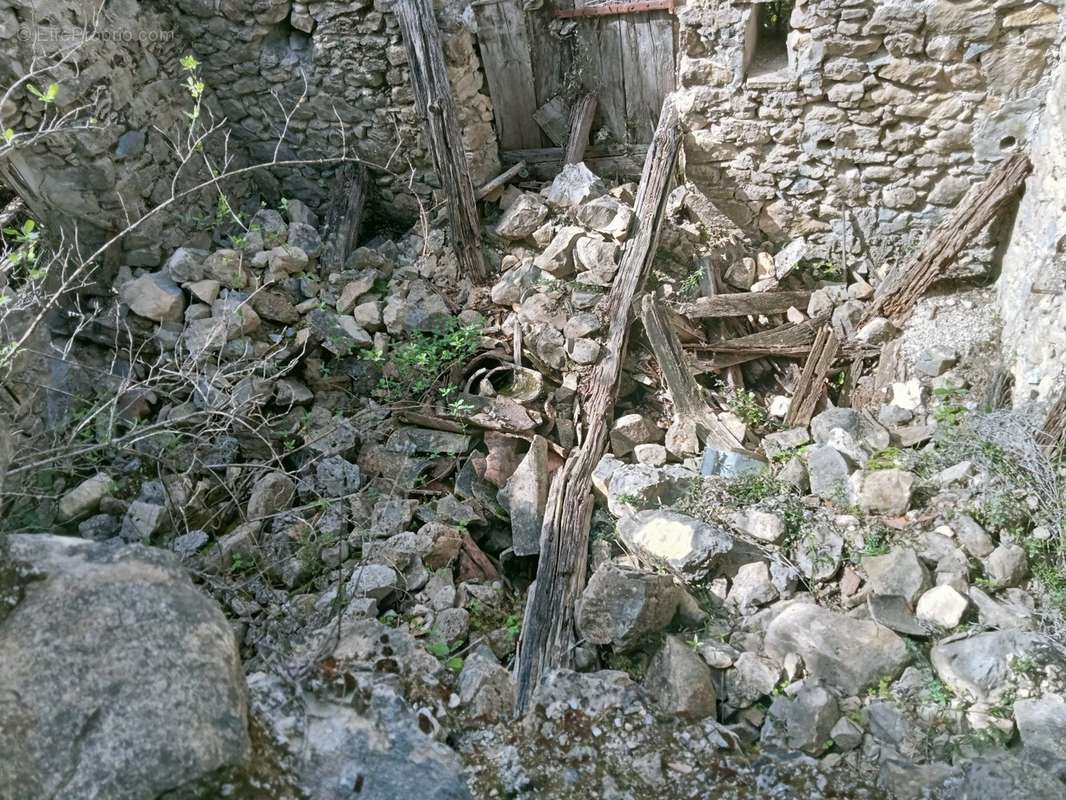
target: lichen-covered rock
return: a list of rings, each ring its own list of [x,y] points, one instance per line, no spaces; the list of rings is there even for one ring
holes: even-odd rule
[[[662,631],[671,623],[681,600],[680,590],[669,576],[624,568],[612,562],[608,562],[595,571],[577,603],[576,612],[576,624],[581,636],[590,643],[601,645],[610,644],[622,652],[635,648],[649,637]]]
[[[245,686],[237,646],[230,624],[215,604],[194,586],[172,554],[140,546],[88,542],[42,534],[11,536],[12,557],[38,577],[25,585],[23,599],[0,624],[0,728],[0,797],[103,797],[134,800],[157,796],[206,777],[225,767],[241,766],[250,754]]]
[[[619,524],[618,533],[622,540],[644,557],[667,566],[692,580],[699,580],[706,576],[720,560],[734,548],[734,539],[722,528],[676,512],[648,510],[624,518]]]

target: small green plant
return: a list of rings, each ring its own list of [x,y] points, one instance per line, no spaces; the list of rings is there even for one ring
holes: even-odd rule
[[[702,267],[697,267],[683,279],[679,287],[680,292],[687,296],[692,296],[696,294],[700,286],[704,274]]]
[[[766,426],[769,420],[769,416],[759,399],[752,391],[738,390],[728,399],[727,404],[730,410],[750,428],[762,428]]]
[[[778,481],[768,472],[763,471],[744,474],[729,480],[725,487],[726,493],[740,505],[750,505],[771,497],[781,494],[790,494],[793,488]]]
[[[1009,662],[1010,669],[1017,674],[1026,676],[1034,674],[1037,670],[1036,662],[1030,657],[1025,655],[1013,657]]]
[[[967,409],[962,403],[965,393],[961,388],[949,386],[934,389],[933,394],[940,402],[934,410],[934,418],[939,425],[951,428],[959,426],[967,413]]]
[[[38,280],[44,276],[44,271],[35,269],[38,259],[38,246],[40,238],[40,232],[34,219],[26,219],[21,226],[16,227],[12,226],[3,228],[3,233],[14,248],[7,258],[12,267],[28,269],[26,276],[31,280]]]
[[[55,103],[59,95],[60,87],[58,83],[52,82],[43,90],[31,83],[26,84],[26,88],[28,92],[44,105],[49,105]]]
[[[879,525],[874,525],[865,533],[862,554],[865,556],[878,556],[887,554],[890,548],[887,529]]]
[[[455,641],[450,644],[442,640],[436,640],[429,643],[426,648],[429,653],[442,661],[447,668],[455,672],[460,672],[464,665],[464,659],[454,654],[461,648],[463,643],[460,641]]]
[[[937,705],[944,706],[948,705],[951,701],[953,695],[950,690],[939,678],[931,674],[927,680],[926,689],[926,693],[929,697],[931,701]]]
[[[234,554],[228,571],[231,575],[238,576],[250,574],[256,570],[256,563],[253,557],[239,553]]]
[[[465,324],[456,318],[451,318],[435,332],[416,334],[393,349],[376,393],[387,402],[421,402],[429,391],[453,364],[460,363],[470,358],[477,350],[483,331],[481,324]]]
[[[874,471],[900,468],[903,463],[902,459],[903,455],[902,451],[896,447],[887,447],[872,454],[868,460],[865,469],[868,471]]]
[[[844,276],[844,271],[841,266],[827,259],[818,259],[804,262],[803,268],[814,280],[829,283],[839,282],[843,280]]]

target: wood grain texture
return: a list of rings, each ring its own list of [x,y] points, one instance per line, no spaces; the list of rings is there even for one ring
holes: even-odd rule
[[[552,481],[541,536],[541,551],[536,580],[529,593],[515,667],[517,690],[516,713],[526,712],[541,676],[550,670],[571,665],[574,639],[574,603],[586,584],[589,526],[593,507],[591,476],[606,448],[634,310],[634,300],[652,267],[681,141],[677,111],[669,100],[663,107],[659,123],[646,160],[636,200],[634,220],[612,288],[606,300],[605,318],[611,322],[601,358],[579,392],[585,436],[579,447],[572,451]]]
[[[878,288],[874,300],[867,309],[864,321],[881,315],[897,322],[903,321],[932,284],[946,272],[962,251],[1019,191],[1032,167],[1026,155],[1020,154],[1011,157],[999,164],[984,182],[971,188],[946,220],[929,235],[920,249],[890,274]]]
[[[802,291],[781,291],[779,292],[745,292],[718,294],[678,306],[676,310],[681,314],[691,319],[721,318],[784,313],[793,307],[803,310],[807,308],[812,292]]]
[[[534,113],[543,101],[538,100],[532,64],[532,44],[526,25],[526,16],[522,9],[521,0],[499,0],[495,3],[474,6],[482,64],[491,95],[498,138],[502,149],[536,148],[543,144],[541,134],[532,121]]]
[[[397,0],[394,11],[398,19],[409,61],[412,87],[418,111],[423,120],[426,138],[441,185],[446,197],[452,248],[456,255],[460,271],[477,283],[486,283],[490,278],[481,245],[480,226],[475,196],[458,121],[458,116],[445,62],[441,35],[434,12],[432,0]]]
[[[533,119],[552,143],[563,148],[568,140],[570,111],[569,106],[561,95],[556,95],[540,106],[533,114]]]
[[[570,120],[567,140],[565,145],[564,164],[571,164],[583,162],[598,106],[597,98],[593,95],[586,94],[579,98],[572,109]]]
[[[608,131],[609,141],[617,143],[628,143],[626,119],[626,103],[624,79],[622,66],[623,62],[622,35],[625,25],[625,19],[621,17],[595,17],[578,20],[577,49],[575,57],[585,93],[597,95],[601,125]],[[575,9],[598,5],[600,0],[575,0]]]
[[[832,331],[831,327],[827,325],[819,329],[794,392],[789,411],[785,419],[786,427],[807,426],[810,421],[825,389],[825,382],[839,351],[840,343]]]
[[[330,272],[341,270],[357,244],[365,205],[368,174],[365,165],[352,163],[340,168],[334,178],[334,187],[326,219],[326,236],[319,262]]]
[[[659,11],[626,16],[621,20],[620,31],[622,42],[622,78],[624,82],[625,110],[628,141],[641,142],[648,141],[655,127],[662,101],[675,87],[674,19],[671,14]]]

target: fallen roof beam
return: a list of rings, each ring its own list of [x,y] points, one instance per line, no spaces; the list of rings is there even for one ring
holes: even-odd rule
[[[721,294],[699,298],[692,302],[679,305],[676,309],[678,313],[690,319],[723,318],[786,313],[790,308],[807,309],[811,296],[811,292],[803,291],[783,291],[779,292],[752,292]]]
[[[517,714],[525,714],[543,674],[571,663],[574,638],[574,605],[586,582],[589,529],[593,507],[592,475],[606,448],[634,310],[634,300],[651,269],[666,210],[667,200],[681,145],[678,113],[669,96],[664,103],[654,138],[646,159],[636,201],[633,224],[606,305],[605,318],[611,322],[601,357],[580,390],[584,440],[571,453],[552,481],[541,536],[541,551],[536,580],[528,597],[515,667]]]

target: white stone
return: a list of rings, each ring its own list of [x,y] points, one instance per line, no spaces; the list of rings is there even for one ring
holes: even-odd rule
[[[946,629],[952,629],[958,626],[969,605],[969,600],[949,585],[941,585],[928,590],[919,598],[916,611],[916,615],[919,620]]]

